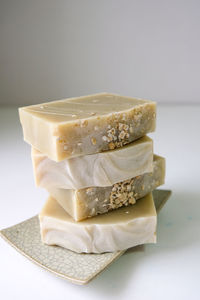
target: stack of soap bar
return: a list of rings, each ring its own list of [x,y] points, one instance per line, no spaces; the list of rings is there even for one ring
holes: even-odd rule
[[[156,243],[156,230],[157,216],[152,195],[149,194],[138,201],[135,205],[126,207],[79,222],[74,221],[72,217],[66,213],[64,209],[58,204],[56,200],[51,197],[50,196],[40,214],[41,233],[43,242],[49,245],[58,245],[77,252],[94,253],[112,252],[120,250],[124,250],[134,246],[146,243]]]
[[[41,236],[44,243],[51,245],[58,245],[77,252],[96,253],[121,250],[137,245],[156,241],[156,213],[151,191],[164,182],[165,172],[165,159],[153,154],[153,142],[146,134],[155,130],[156,102],[103,93],[84,97],[67,99],[20,108],[19,112],[25,140],[32,146],[32,160],[36,185],[44,188],[49,191],[50,195],[40,215]]]

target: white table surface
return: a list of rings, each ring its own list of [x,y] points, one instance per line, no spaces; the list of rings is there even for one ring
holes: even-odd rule
[[[174,299],[200,299],[200,184],[200,106],[158,106],[157,128],[156,133],[150,135],[154,140],[155,153],[165,156],[167,160],[167,170],[166,183],[163,188],[172,190],[173,194],[168,202],[159,215],[158,220],[158,244],[146,245],[144,251],[130,252],[124,255],[93,281],[85,286],[77,286],[58,278],[30,262],[0,238],[0,299],[35,299],[72,299],[76,300],[91,299],[129,299],[140,300],[151,299],[155,300]],[[0,207],[0,229],[13,225],[38,213],[45,202],[46,192],[34,187],[30,154],[30,146],[23,142],[22,132],[18,118],[17,107],[0,107],[0,184],[1,188]]]

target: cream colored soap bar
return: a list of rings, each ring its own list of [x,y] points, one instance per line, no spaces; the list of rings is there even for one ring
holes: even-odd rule
[[[153,167],[153,171],[150,173],[146,173],[128,180],[117,183],[112,186],[106,187],[93,187],[76,190],[65,189],[51,188],[48,189],[50,195],[54,197],[65,210],[67,212],[72,216],[74,220],[78,221],[94,216],[98,214],[102,214],[114,209],[131,204],[135,204],[136,200],[141,198],[159,186],[164,184],[165,176],[165,158],[155,155],[154,156]]]
[[[147,133],[155,130],[155,126],[156,106],[155,102],[120,96],[112,94],[103,93],[77,98],[72,98],[24,107],[19,109],[20,120],[23,128],[24,137],[25,141],[54,161],[58,161],[77,156],[96,153],[121,147],[143,136]]]
[[[47,189],[51,188],[80,189],[93,186],[111,186],[118,182],[152,171],[153,153],[153,141],[148,137],[146,136],[121,148],[100,153],[82,156],[64,160],[60,162],[56,162],[50,159],[42,153],[34,149],[32,151],[32,159],[36,185]]]
[[[122,208],[79,222],[75,222],[71,216],[67,214],[65,210],[60,206],[56,200],[50,197],[47,201],[39,216],[40,221],[42,241],[46,244],[51,245],[58,245],[76,252],[95,253],[112,252],[120,250],[124,250],[137,245],[156,242],[156,230],[157,216],[152,195],[151,193],[139,200],[135,205]]]

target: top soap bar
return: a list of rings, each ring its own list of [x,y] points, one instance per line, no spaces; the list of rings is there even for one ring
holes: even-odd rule
[[[147,133],[155,130],[156,103],[148,100],[144,100],[104,93],[81,97],[65,99],[46,103],[19,108],[20,119],[23,129],[24,137],[25,141],[29,143],[38,150],[46,155],[51,159],[55,161],[60,161],[69,158],[83,155],[96,153],[121,147],[139,138]]]

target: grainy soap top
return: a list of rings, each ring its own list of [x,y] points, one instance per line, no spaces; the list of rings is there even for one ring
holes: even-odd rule
[[[60,122],[65,122],[80,119],[90,118],[91,117],[104,115],[115,112],[119,112],[124,111],[147,102],[147,100],[143,100],[115,95],[111,94],[106,94],[102,93],[102,94],[93,95],[84,97],[72,98],[61,100],[25,107],[23,109],[47,121],[59,123]]]
[[[24,139],[35,148],[46,155],[54,161],[60,161],[66,158],[70,158],[85,155],[97,153],[122,147],[127,144],[143,136],[147,133],[155,130],[156,107],[156,103],[152,101],[120,96],[115,94],[101,93],[82,97],[65,99],[46,103],[19,108],[20,119],[23,129]]]

